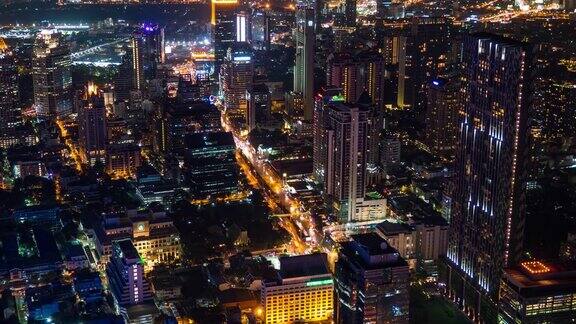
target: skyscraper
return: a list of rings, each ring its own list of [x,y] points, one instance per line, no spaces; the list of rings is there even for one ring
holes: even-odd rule
[[[11,50],[2,38],[0,38],[0,125],[2,125],[3,131],[12,128],[21,122],[21,114],[19,104],[18,73]]]
[[[380,323],[409,323],[409,279],[410,273],[408,264],[400,255],[397,250],[388,244],[385,240],[375,233],[353,235],[351,241],[342,243],[335,271],[336,307],[336,323],[343,324]]]
[[[212,6],[212,23],[214,30],[214,51],[216,63],[216,73],[218,73],[221,65],[227,55],[228,48],[236,41],[236,12],[238,5],[238,0],[211,0]]]
[[[429,148],[435,153],[447,158],[451,158],[456,147],[458,128],[458,94],[460,85],[457,80],[450,80],[442,78],[438,78],[431,81],[428,87],[427,97],[426,124],[426,136],[425,141]]]
[[[250,131],[270,118],[271,114],[271,94],[268,88],[265,84],[261,83],[255,85],[252,89],[248,91],[247,97],[248,103],[247,122],[249,131]]]
[[[36,39],[34,44],[32,62],[32,71],[34,91],[34,102],[37,114],[44,117],[51,116],[64,116],[72,113],[72,96],[71,91],[72,81],[70,67],[71,63],[69,47],[64,41],[61,35],[52,30],[43,30]]]
[[[366,106],[346,103],[342,101],[341,97],[336,96],[329,99],[327,103],[318,105],[315,110],[314,126],[315,142],[315,173],[320,174],[323,179],[324,194],[333,199],[333,207],[341,222],[352,222],[358,220],[356,216],[357,210],[357,202],[365,196],[366,183],[368,132],[369,128],[368,123],[370,111]]]
[[[165,61],[165,49],[164,28],[156,24],[143,24],[139,34],[142,40],[141,47],[142,52],[141,57],[144,76],[149,79],[152,79],[156,77],[156,71],[159,64],[163,64]]]
[[[105,164],[107,138],[106,117],[106,110],[104,104],[104,99],[93,84],[89,84],[85,94],[83,107],[80,110],[78,116],[80,153],[84,161],[93,166],[98,160]]]
[[[460,125],[460,138],[456,155],[455,184],[447,254],[447,294],[478,321],[492,323],[494,314],[489,311],[497,296],[503,268],[515,265],[518,261],[521,252],[524,228],[526,153],[528,130],[527,122],[531,107],[532,87],[532,53],[529,45],[487,33],[466,36],[463,45],[461,104],[463,114]]]
[[[247,112],[247,93],[252,87],[254,71],[254,67],[252,55],[253,55],[251,47],[246,43],[235,43],[228,50],[227,56],[221,68],[220,75],[220,80],[221,92],[224,98],[224,107],[231,113],[240,115],[245,117]]]
[[[310,121],[313,119],[314,101],[313,93],[314,89],[314,66],[315,44],[315,15],[314,8],[301,5],[296,8],[296,27],[294,31],[294,39],[296,44],[296,48],[294,74],[294,91],[302,94],[304,110],[304,119]]]
[[[131,79],[132,83],[132,90],[144,90],[144,76],[143,57],[144,43],[143,38],[141,33],[137,32],[131,36],[131,55],[130,62],[132,66],[132,75]]]
[[[403,47],[398,54],[402,55],[399,59],[398,104],[401,107],[409,106],[421,111],[425,109],[426,103],[426,88],[429,82],[445,73],[448,66],[448,54],[452,52],[450,38],[451,28],[451,24],[450,20],[444,17],[414,17],[411,22],[410,29],[408,37],[403,38]]]

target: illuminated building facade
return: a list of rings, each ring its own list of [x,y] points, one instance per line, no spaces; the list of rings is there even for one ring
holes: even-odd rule
[[[517,263],[522,247],[525,211],[524,184],[528,129],[527,121],[531,106],[532,86],[532,53],[529,45],[486,33],[468,35],[463,43],[464,58],[462,68],[461,106],[463,110],[460,126],[459,146],[456,153],[455,184],[447,254],[447,294],[474,319],[485,321],[494,321],[494,315],[486,305],[492,304],[496,297],[503,268],[511,266]]]
[[[246,43],[237,43],[228,49],[228,54],[221,68],[220,77],[221,92],[224,98],[224,107],[230,113],[240,116],[246,117],[248,105],[247,98],[247,92],[251,90],[253,83],[254,71],[253,54],[250,46]]]
[[[109,173],[123,178],[135,176],[137,170],[142,164],[141,151],[139,146],[133,143],[126,143],[124,144],[112,144],[107,147],[106,154],[106,165]]]
[[[504,274],[500,286],[499,313],[498,322],[507,324],[518,323],[567,323],[576,321],[576,270],[573,265],[535,261],[526,261],[515,267],[504,270]]]
[[[303,98],[304,119],[310,121],[313,119],[314,102],[314,67],[315,45],[315,15],[314,8],[301,5],[296,8],[296,27],[294,31],[294,40],[296,44],[296,48],[294,74],[294,92],[301,93]]]
[[[93,166],[98,160],[105,164],[107,139],[106,114],[106,110],[103,97],[98,92],[93,85],[89,85],[85,97],[83,105],[78,114],[79,138],[80,153],[83,160]]]
[[[19,104],[18,73],[13,57],[12,53],[8,46],[2,38],[0,38],[0,125],[3,125],[3,132],[16,126],[21,123],[21,116]]]
[[[97,248],[102,256],[101,262],[106,263],[113,253],[113,243],[120,240],[130,240],[143,260],[145,260],[145,270],[149,270],[154,266],[160,263],[169,263],[179,259],[181,255],[180,240],[178,232],[171,219],[162,212],[158,212],[150,214],[138,214],[130,216],[126,215],[107,215],[103,223],[101,228],[96,229],[94,236]]]
[[[63,40],[60,34],[52,31],[42,31],[35,41],[33,49],[32,66],[32,71],[34,94],[34,102],[37,115],[42,117],[51,116],[65,116],[72,113],[72,96],[71,89],[72,87],[70,50]]]
[[[433,152],[447,158],[453,157],[454,151],[456,148],[458,132],[458,94],[460,87],[459,82],[440,78],[431,81],[428,87],[426,118],[426,143]]]
[[[409,278],[410,274],[408,264],[400,255],[397,250],[392,247],[382,238],[373,232],[366,234],[352,235],[352,240],[342,244],[335,270],[335,286],[337,299],[336,312],[336,323],[346,324],[351,323],[357,324],[366,323],[409,323]]]
[[[332,276],[328,269],[326,254],[312,254],[290,257],[280,257],[280,270],[275,273],[275,277],[263,280],[261,291],[261,303],[264,309],[265,322],[270,324],[277,323],[328,321],[333,317],[333,302],[334,286]]]

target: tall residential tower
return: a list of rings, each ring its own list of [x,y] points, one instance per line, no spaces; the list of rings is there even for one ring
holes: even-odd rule
[[[485,33],[466,36],[463,46],[461,105],[463,115],[461,120],[459,145],[456,153],[455,186],[447,256],[447,287],[449,296],[477,320],[481,322],[492,322],[494,314],[485,305],[493,305],[498,294],[503,268],[515,265],[518,261],[522,246],[525,212],[525,190],[524,186],[528,125],[532,93],[532,54],[530,46],[513,40]]]

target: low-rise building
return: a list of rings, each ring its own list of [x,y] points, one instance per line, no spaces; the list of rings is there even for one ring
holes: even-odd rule
[[[334,285],[331,273],[328,269],[326,253],[280,258],[280,270],[274,273],[274,277],[268,278],[263,281],[261,291],[261,303],[264,309],[265,323],[309,322],[314,321],[327,321],[332,318]]]

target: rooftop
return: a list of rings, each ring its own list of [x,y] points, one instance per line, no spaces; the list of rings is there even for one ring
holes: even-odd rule
[[[328,274],[330,273],[327,266],[327,255],[323,253],[316,253],[318,254],[313,254],[289,257],[280,257],[280,276],[284,279],[300,277]]]
[[[114,243],[120,250],[122,252],[122,256],[126,258],[127,259],[139,259],[140,257],[139,253],[138,252],[130,239],[126,239],[122,240],[119,240],[114,242]]]
[[[524,296],[531,297],[553,294],[570,293],[576,291],[576,263],[572,262],[563,263],[557,262],[533,261],[526,261],[515,267],[505,269],[505,275],[503,279],[505,281]]]
[[[185,142],[188,149],[203,149],[211,147],[226,146],[233,146],[235,145],[232,133],[228,132],[212,132],[210,133],[204,133],[190,134],[186,136]]]

